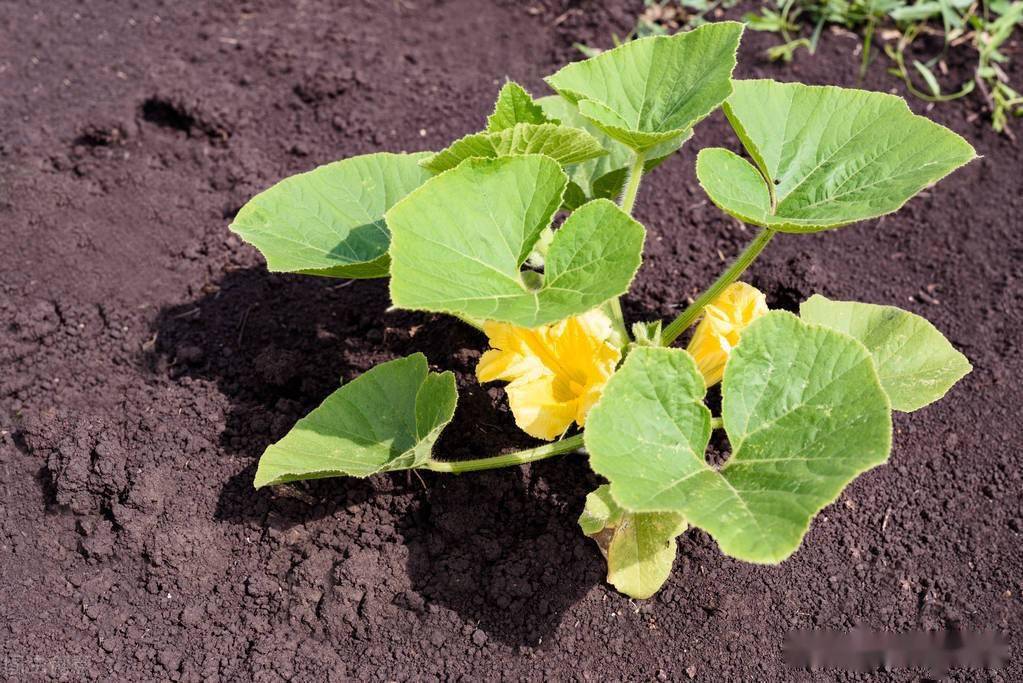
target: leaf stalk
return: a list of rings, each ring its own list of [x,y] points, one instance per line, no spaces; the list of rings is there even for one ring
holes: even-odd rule
[[[664,329],[662,335],[662,342],[664,346],[670,346],[700,315],[705,307],[720,295],[726,288],[740,277],[760,254],[774,236],[776,231],[765,227],[756,237],[740,254],[732,264],[719,276],[717,280]]]
[[[459,461],[440,461],[432,459],[427,460],[423,467],[432,471],[456,474],[460,473],[523,465],[566,453],[580,450],[583,446],[583,436],[581,433],[558,441],[538,447],[495,456]]]
[[[630,167],[627,182],[620,201],[620,208],[631,216],[644,172],[645,162],[645,153],[637,151]],[[609,302],[607,307],[613,326],[619,333],[624,343],[631,339],[621,306],[620,298],[616,297]]]
[[[645,153],[641,152],[636,152],[633,162],[630,168],[627,183],[623,193],[620,205],[625,212],[631,215],[633,209],[644,172],[645,158]]]

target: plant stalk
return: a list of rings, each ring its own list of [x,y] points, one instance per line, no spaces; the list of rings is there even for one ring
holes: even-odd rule
[[[625,212],[631,215],[635,202],[644,172],[645,158],[645,153],[641,152],[636,152],[632,165],[630,168],[627,183],[623,193],[620,205]]]
[[[645,158],[645,153],[636,152],[634,159],[629,171],[627,182],[620,201],[620,207],[631,216],[644,172]],[[619,296],[608,302],[608,309],[612,323],[621,336],[623,343],[627,343],[631,338],[629,331],[626,325]]]
[[[460,461],[439,461],[431,459],[425,463],[424,468],[437,472],[454,473],[461,473],[521,465],[534,462],[562,454],[578,450],[583,447],[583,434],[579,434],[548,444],[539,447],[496,456]]]
[[[775,231],[770,228],[763,228],[753,241],[745,248],[731,265],[719,276],[717,280],[664,329],[662,333],[662,342],[664,346],[670,346],[701,314],[705,306],[713,301],[726,288],[738,279],[759,255],[775,235]]]
[[[627,327],[624,320],[624,315],[621,307],[620,298],[616,297],[607,302],[605,309],[609,316],[614,329],[620,334],[623,346],[628,343],[631,338]]]

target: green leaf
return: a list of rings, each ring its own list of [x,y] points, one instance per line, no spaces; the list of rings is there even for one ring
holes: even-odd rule
[[[626,291],[640,263],[645,231],[642,226],[606,199],[593,201],[576,210],[555,233],[544,257],[545,273],[521,269],[525,260],[531,254],[561,203],[567,179],[557,163],[547,156],[533,155],[467,160],[454,169],[433,178],[386,213],[393,233],[391,295],[393,303],[400,308],[457,314],[480,320],[497,320],[531,328],[585,312]]]
[[[549,116],[557,117],[565,125],[583,129],[592,135],[608,153],[602,156],[572,165],[566,169],[571,181],[565,199],[566,208],[573,209],[592,199],[603,198],[615,200],[622,194],[635,153],[630,148],[608,136],[598,127],[579,114],[577,107],[561,96],[554,95],[538,99],[538,103]],[[677,138],[673,138],[646,151],[646,159],[643,172],[648,173],[662,163],[682,146],[692,134],[691,130]]]
[[[574,164],[606,155],[606,151],[592,135],[581,129],[548,123],[539,125],[521,123],[494,133],[477,133],[463,137],[444,150],[420,162],[423,167],[435,174],[454,168],[465,159],[474,157],[493,158],[504,156],[531,154],[544,154],[564,165]]]
[[[628,513],[616,504],[610,494],[610,486],[604,485],[588,495],[579,523],[584,533],[594,539],[606,559],[608,568],[607,579],[619,591],[633,598],[644,599],[651,597],[664,583],[670,574],[676,554],[676,537],[685,531],[686,525],[683,516],[673,513]]]
[[[891,441],[890,407],[869,354],[860,342],[834,330],[805,323],[787,312],[774,311],[750,324],[727,364],[722,387],[723,424],[734,452],[719,470],[705,461],[704,451],[710,436],[710,414],[703,403],[704,383],[691,356],[679,349],[636,347],[608,383],[601,399],[588,415],[585,442],[594,470],[609,480],[613,499],[629,512],[675,512],[712,535],[726,554],[753,563],[778,563],[797,549],[815,513],[836,499],[844,487],[859,474],[887,460]]]
[[[825,326],[845,333],[861,341],[872,355],[881,383],[888,395],[895,410],[911,412],[940,399],[957,382],[972,370],[971,364],[932,324],[922,317],[895,307],[851,302],[833,301],[815,294],[800,306],[800,315],[805,321]]]
[[[504,85],[499,93],[495,106],[494,112],[488,117],[486,131],[491,133],[511,128],[520,123],[534,124],[559,123],[556,119],[549,118],[524,88],[517,83],[509,81]]]
[[[545,80],[560,94],[578,106],[579,113],[610,136],[637,151],[645,151],[659,144],[687,135],[693,126],[717,108],[731,92],[731,75],[736,63],[736,53],[743,28],[742,24],[735,22],[718,22],[672,36],[657,36],[632,41],[584,61],[567,65]]]
[[[735,81],[735,91],[725,103],[725,113],[756,166],[723,149],[703,149],[697,159],[697,177],[711,199],[721,209],[743,221],[788,232],[814,232],[884,215],[900,208],[917,193],[976,157],[974,149],[961,136],[912,112],[901,98],[882,93],[761,80]]]
[[[254,483],[258,487],[300,480],[342,476],[367,477],[375,473],[420,467],[429,459],[433,445],[454,414],[457,398],[454,375],[450,372],[430,374],[425,355],[418,353],[407,357],[378,365],[328,396],[323,403],[295,425],[287,435],[267,448],[259,462]]]
[[[387,277],[389,234],[383,214],[399,200],[428,179],[430,174],[418,165],[423,154],[401,154],[379,153],[356,157],[325,165],[311,171],[286,178],[253,198],[239,211],[230,229],[260,250],[267,262],[268,269],[275,272],[291,272],[345,278]]]

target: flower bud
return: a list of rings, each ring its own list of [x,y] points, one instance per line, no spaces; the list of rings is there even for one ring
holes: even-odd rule
[[[752,321],[768,312],[764,294],[751,285],[741,282],[735,282],[727,287],[717,298],[705,307],[702,317],[686,350],[693,356],[708,388],[720,381],[732,349],[739,343],[741,333]]]

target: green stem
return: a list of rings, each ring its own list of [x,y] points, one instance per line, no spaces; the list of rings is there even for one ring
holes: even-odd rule
[[[429,459],[423,467],[432,471],[450,473],[459,473],[484,470],[521,465],[541,460],[565,453],[581,449],[583,445],[583,435],[579,434],[539,447],[496,456],[460,461],[440,461]]]
[[[711,417],[711,429],[714,430],[723,428],[723,419],[720,417]]]
[[[621,336],[622,344],[627,344],[631,338],[624,320],[624,315],[621,307],[620,298],[617,297],[607,302],[606,309],[614,328]]]
[[[621,199],[620,205],[623,210],[631,215],[635,202],[644,171],[645,158],[645,154],[641,152],[636,152],[632,165],[630,169],[627,183]]]
[[[700,315],[704,307],[715,299],[724,289],[737,280],[759,255],[775,235],[775,231],[769,228],[763,228],[757,236],[743,251],[737,258],[717,279],[709,288],[705,291],[674,320],[664,330],[662,334],[662,342],[664,346],[670,346]]]
[[[644,172],[645,154],[641,152],[636,152],[629,173],[627,182],[620,201],[621,208],[631,216]],[[624,319],[624,315],[621,307],[620,298],[617,297],[608,302],[608,309],[612,323],[621,336],[624,344],[628,342],[631,338]]]

